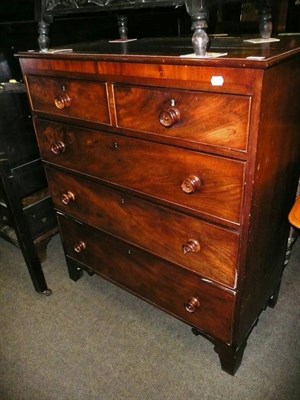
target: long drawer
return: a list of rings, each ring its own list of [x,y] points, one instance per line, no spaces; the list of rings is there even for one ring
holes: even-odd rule
[[[95,272],[105,277],[181,319],[189,324],[198,328],[204,332],[228,343],[231,343],[232,318],[235,295],[233,291],[221,289],[201,280],[198,276],[149,254],[112,237],[101,231],[76,222],[59,215],[59,222],[66,255],[87,266]]]
[[[126,193],[80,179],[70,174],[66,174],[51,168],[46,169],[50,189],[55,208],[60,211],[127,241],[168,260],[198,273],[207,278],[230,287],[235,286],[237,256],[238,252],[239,236],[232,231],[206,223],[202,221],[156,205]]]
[[[83,80],[55,77],[48,77],[29,75],[27,78],[27,83],[33,110],[53,115],[94,122],[107,125],[111,124],[108,106],[107,92],[106,83],[95,81]]]
[[[104,181],[145,194],[163,201],[196,213],[221,219],[239,224],[244,184],[244,162],[204,154],[197,152],[125,137],[42,120],[37,120],[35,123],[39,144],[43,159],[48,162],[76,171],[99,178]]]
[[[117,125],[121,128],[169,136],[191,142],[198,142],[216,147],[223,147],[245,151],[247,147],[247,143],[250,103],[250,98],[245,96],[179,90],[163,88],[154,88],[115,84],[114,93],[117,121]]]

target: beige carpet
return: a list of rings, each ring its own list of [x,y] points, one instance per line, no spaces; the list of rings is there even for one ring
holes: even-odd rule
[[[44,265],[45,276],[54,294],[50,297],[37,294],[34,290],[19,250],[0,238],[1,325],[0,330],[0,400],[7,400],[219,400],[300,400],[300,238],[294,247],[291,260],[285,271],[280,297],[274,310],[269,308],[262,314],[259,323],[250,336],[242,364],[236,376],[232,377],[222,371],[212,344],[202,337],[195,337],[188,326],[96,276],[91,277],[86,274],[76,283],[69,280],[59,237],[54,237],[48,247],[48,257]]]

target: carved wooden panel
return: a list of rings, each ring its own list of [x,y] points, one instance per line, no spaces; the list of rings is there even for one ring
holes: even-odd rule
[[[185,2],[182,0],[44,0],[44,8],[47,13],[55,13],[55,11],[90,11],[88,10],[93,9],[99,8],[99,11],[109,9],[118,9],[150,7],[170,6],[175,5],[173,6],[179,5]]]

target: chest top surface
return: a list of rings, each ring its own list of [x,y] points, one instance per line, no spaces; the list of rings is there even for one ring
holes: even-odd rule
[[[249,42],[249,40],[260,40],[256,37],[244,36],[223,36],[219,37],[213,36],[210,39],[210,46],[208,56],[202,57],[194,57],[193,50],[190,38],[166,38],[140,39],[124,42],[112,41],[104,40],[93,42],[75,44],[64,47],[52,49],[46,52],[42,52],[30,50],[26,52],[19,53],[20,57],[65,59],[76,60],[91,60],[102,61],[106,60],[115,61],[122,61],[155,63],[208,66],[232,66],[248,68],[260,68],[264,69],[291,57],[296,53],[300,53],[300,36],[295,35],[293,36],[282,36],[272,39],[277,41],[262,43],[261,42],[255,43]]]

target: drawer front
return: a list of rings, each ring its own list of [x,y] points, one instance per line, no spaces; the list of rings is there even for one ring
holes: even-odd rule
[[[29,205],[24,208],[24,213],[26,217],[31,234],[32,238],[36,238],[47,232],[51,229],[55,228],[57,225],[57,221],[55,211],[54,211],[52,202],[50,197],[46,197],[38,201],[33,204]]]
[[[191,142],[197,142],[214,146],[223,147],[240,150],[246,150],[249,118],[250,98],[245,96],[230,95],[192,91],[161,89],[154,89],[123,85],[114,85],[114,94],[116,107],[117,123],[119,127],[129,129],[169,136]]]
[[[240,218],[241,204],[243,192],[244,168],[244,162],[207,155],[192,151],[179,149],[174,147],[152,143],[137,139],[132,139],[91,130],[85,130],[75,127],[38,120],[36,124],[38,139],[43,159],[49,162],[102,179],[104,181],[148,195],[193,212],[215,217],[238,223]]]
[[[65,252],[69,256],[87,266],[99,274],[117,283],[132,292],[176,316],[189,324],[198,328],[208,334],[226,342],[230,344],[231,338],[232,315],[235,297],[233,292],[221,289],[201,280],[198,276],[129,245],[98,230],[60,216],[59,220]],[[188,312],[185,306],[193,310],[192,306],[196,303],[195,312]]]
[[[54,115],[79,119],[104,124],[110,124],[110,120],[106,88],[106,84],[102,82],[97,82],[82,80],[36,76],[28,75],[27,82],[33,110]]]
[[[92,225],[168,260],[198,273],[205,277],[234,288],[239,236],[235,233],[212,225],[191,217],[158,206],[134,196],[77,178],[71,175],[46,168],[48,180],[55,208],[90,225]]]

